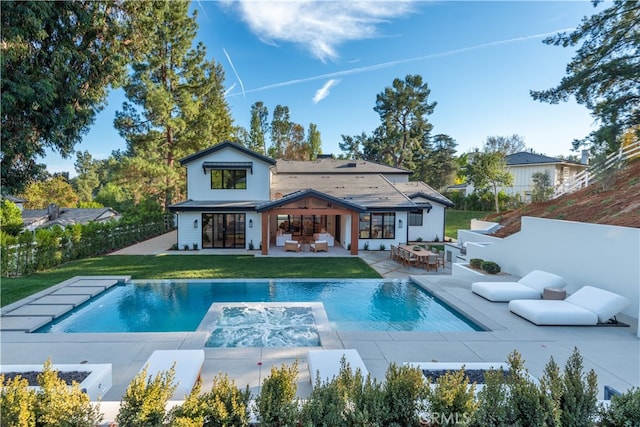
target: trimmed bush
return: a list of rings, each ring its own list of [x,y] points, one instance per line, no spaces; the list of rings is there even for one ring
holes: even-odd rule
[[[469,264],[472,268],[481,269],[482,264],[484,261],[483,259],[473,258],[469,261]]]
[[[478,403],[475,398],[475,383],[470,384],[469,379],[465,373],[464,366],[460,370],[447,372],[436,380],[435,388],[429,388],[428,398],[429,402],[430,422],[438,425],[461,424],[466,424],[472,420],[478,408]]]
[[[633,388],[628,391],[620,395],[613,396],[609,407],[600,409],[601,426],[606,427],[614,427],[623,426],[628,427],[640,425],[640,388]]]
[[[261,426],[268,427],[272,426],[277,427],[291,426],[296,427],[299,416],[299,402],[296,398],[297,386],[296,381],[298,374],[298,361],[289,367],[285,363],[279,368],[272,366],[270,376],[263,381],[261,392],[256,401],[257,416]]]
[[[491,261],[483,261],[481,264],[481,269],[489,274],[496,274],[500,272],[501,270],[500,266],[496,263]]]

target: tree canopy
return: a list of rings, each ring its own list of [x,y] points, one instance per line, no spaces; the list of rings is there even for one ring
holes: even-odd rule
[[[38,164],[38,158],[44,156],[46,147],[58,152],[64,157],[71,155],[75,146],[93,123],[97,112],[103,108],[109,86],[116,86],[121,83],[128,60],[138,49],[141,33],[135,30],[135,16],[141,3],[116,1],[64,1],[28,2],[2,1],[0,50],[2,106],[1,122],[2,134],[1,184],[4,192],[20,192],[30,180],[42,174],[45,165]]]
[[[620,137],[627,129],[636,128],[640,122],[640,1],[615,0],[611,6],[601,12],[590,17],[585,17],[580,25],[574,31],[561,33],[545,40],[545,44],[567,47],[572,47],[582,43],[575,55],[566,67],[566,74],[556,87],[546,90],[529,92],[534,99],[553,104],[568,100],[572,94],[578,103],[586,106],[601,126],[581,141],[573,141],[574,149],[586,142],[596,149],[603,148],[609,151],[617,149],[620,143]],[[594,0],[594,6],[598,5],[602,0]]]
[[[470,160],[467,166],[466,174],[467,180],[470,183],[477,189],[491,189],[494,195],[495,206],[496,212],[499,212],[499,188],[502,186],[510,186],[513,182],[513,175],[506,170],[506,161],[503,153],[499,151],[493,151],[486,144],[484,151],[477,150],[469,155]]]

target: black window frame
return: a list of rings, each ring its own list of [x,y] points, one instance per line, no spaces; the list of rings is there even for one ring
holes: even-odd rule
[[[409,226],[423,226],[424,218],[424,214],[423,210],[417,210],[415,211],[410,211],[409,214],[408,220]],[[419,215],[419,221],[416,221],[416,217],[417,219]],[[420,223],[415,223],[418,222]]]
[[[360,214],[359,237],[361,239],[367,240],[372,239],[396,239],[396,212],[366,212]],[[377,234],[380,232],[382,236],[372,236],[373,232]]]
[[[211,169],[211,189],[220,190],[247,190],[247,169]]]

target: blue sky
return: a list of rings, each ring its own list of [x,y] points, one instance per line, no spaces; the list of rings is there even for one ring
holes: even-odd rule
[[[370,134],[379,124],[379,116],[374,110],[376,95],[392,84],[394,78],[403,78],[409,74],[420,74],[431,90],[430,101],[438,103],[430,118],[434,133],[448,134],[456,140],[459,154],[481,146],[488,136],[517,134],[523,137],[528,148],[551,156],[571,154],[571,140],[586,136],[592,129],[593,121],[586,109],[572,101],[556,105],[541,103],[530,98],[529,90],[547,89],[557,85],[574,53],[573,49],[545,45],[541,42],[547,35],[575,28],[585,16],[601,11],[604,6],[593,7],[588,1],[492,1],[390,1],[230,1],[201,1],[192,2],[192,9],[197,10],[199,28],[197,39],[205,44],[208,56],[224,66],[228,101],[235,124],[249,128],[250,105],[261,100],[272,113],[277,104],[289,106],[291,120],[308,128],[309,123],[315,123],[321,133],[323,153],[340,154],[341,135]],[[107,158],[112,150],[125,148],[125,143],[113,128],[113,120],[124,99],[121,91],[114,91],[109,98],[109,104],[98,116],[95,124],[75,150],[88,150],[94,158]],[[75,157],[66,160],[50,153],[44,160],[50,172],[69,171],[74,177],[73,164]]]

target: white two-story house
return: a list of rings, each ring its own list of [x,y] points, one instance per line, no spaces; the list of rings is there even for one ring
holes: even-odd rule
[[[318,235],[329,236],[331,244],[347,248],[355,256],[363,248],[377,249],[418,239],[430,241],[444,238],[444,210],[454,204],[425,184],[408,181],[410,171],[361,160],[337,160],[330,157],[322,157],[314,161],[299,161],[275,160],[249,150],[235,143],[224,142],[184,158],[180,161],[187,171],[187,200],[170,206],[170,210],[177,215],[178,233],[178,247],[233,248],[260,249],[266,256],[270,247],[281,244],[282,236],[299,241],[311,241]]]

